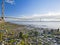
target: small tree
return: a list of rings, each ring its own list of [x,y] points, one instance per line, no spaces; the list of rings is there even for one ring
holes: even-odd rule
[[[19,38],[23,39],[23,33],[21,31],[19,34]]]

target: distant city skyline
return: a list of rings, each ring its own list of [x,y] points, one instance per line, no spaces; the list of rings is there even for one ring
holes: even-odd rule
[[[60,18],[59,15],[60,17],[60,0],[14,0],[8,1],[10,0],[5,0],[5,11],[4,9],[5,13],[4,15],[6,16],[17,17],[30,18],[34,18],[39,17],[43,18],[44,17],[48,18],[52,16],[53,16],[54,19],[57,15],[57,18]],[[0,0],[0,17],[1,15],[1,4],[2,0]]]

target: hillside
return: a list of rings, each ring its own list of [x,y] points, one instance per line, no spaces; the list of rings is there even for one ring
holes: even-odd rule
[[[3,22],[5,23],[0,23],[0,30],[6,30],[10,32],[13,32],[11,31],[15,32],[19,32],[24,30],[25,26],[26,25],[20,25],[7,22]]]

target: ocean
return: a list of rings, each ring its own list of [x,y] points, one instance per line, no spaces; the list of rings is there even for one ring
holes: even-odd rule
[[[51,28],[55,29],[59,28],[60,30],[60,22],[54,22],[50,21],[52,22],[46,21],[40,21],[42,22],[36,21],[14,21],[16,22],[12,21],[12,23],[15,23],[21,25],[32,25],[36,27],[38,27],[42,28],[40,27],[45,28]]]

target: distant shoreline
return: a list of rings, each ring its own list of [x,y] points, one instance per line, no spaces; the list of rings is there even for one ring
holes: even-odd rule
[[[10,21],[13,22],[60,22],[60,21]],[[8,22],[7,20],[6,22]]]
[[[20,26],[32,26],[38,28],[43,28],[45,27],[40,27],[42,26],[46,26],[47,25],[42,25],[39,27],[36,27],[38,26],[27,24],[29,25],[24,24],[20,24],[9,22],[8,23],[14,24]],[[57,28],[48,28],[50,29],[59,29]],[[47,28],[49,27],[46,27]]]

